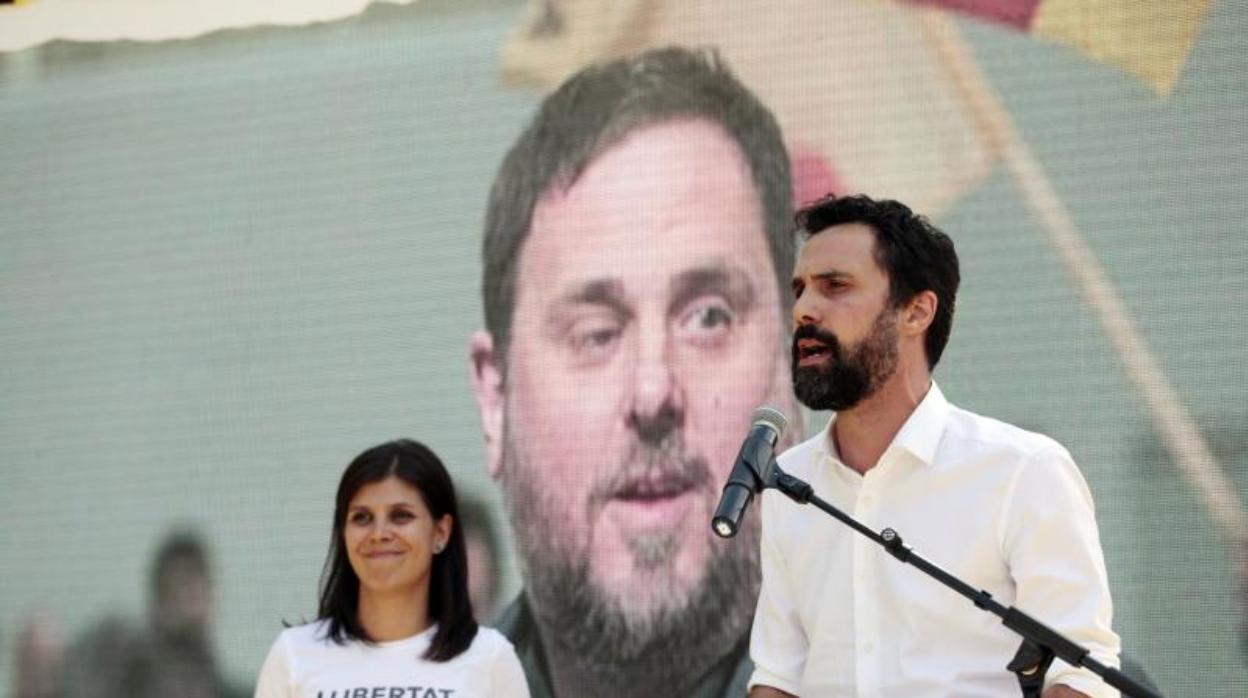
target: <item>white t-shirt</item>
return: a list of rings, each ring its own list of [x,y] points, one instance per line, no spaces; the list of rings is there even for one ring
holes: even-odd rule
[[[1019,608],[1086,647],[1103,664],[1118,666],[1119,638],[1111,628],[1112,605],[1090,492],[1067,451],[1051,439],[951,406],[934,383],[874,468],[860,475],[840,462],[825,431],[779,456],[780,467],[812,485],[816,494],[876,532],[892,526],[915,552],[1005,605]],[[1022,640],[990,614],[811,505],[798,505],[777,491],[766,490],[762,503],[762,587],[752,634],[751,653],[756,669],[750,681],[805,696],[877,698],[984,698],[1019,694],[1017,679],[1005,669]],[[1046,687],[1059,682],[1098,698],[1118,694],[1092,673],[1056,660],[1047,672]]]
[[[528,698],[529,694],[523,670],[510,642],[494,629],[481,627],[467,650],[447,662],[434,662],[422,658],[436,631],[437,625],[406,639],[369,645],[358,641],[348,641],[340,646],[326,638],[327,621],[317,622],[283,630],[273,645],[261,670],[254,698],[471,698],[504,697]]]

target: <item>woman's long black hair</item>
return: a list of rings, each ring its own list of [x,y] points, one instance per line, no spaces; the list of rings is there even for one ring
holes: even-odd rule
[[[328,621],[327,636],[339,645],[349,640],[371,641],[357,618],[360,582],[349,561],[343,538],[348,508],[352,499],[362,486],[396,476],[419,492],[435,521],[448,514],[452,516],[452,528],[446,547],[431,560],[428,616],[438,629],[424,657],[439,662],[452,659],[470,647],[478,629],[469,598],[466,549],[453,483],[441,460],[426,446],[416,441],[401,439],[371,448],[354,459],[343,474],[337,491],[331,542],[321,580],[318,619]]]

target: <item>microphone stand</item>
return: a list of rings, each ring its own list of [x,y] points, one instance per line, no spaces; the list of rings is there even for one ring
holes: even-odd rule
[[[766,478],[752,471],[756,479],[755,492],[770,487],[778,490],[800,505],[811,504],[878,544],[899,561],[910,564],[968,599],[976,606],[1001,618],[1004,625],[1023,637],[1022,645],[1006,669],[1016,674],[1025,697],[1040,696],[1046,672],[1055,655],[1073,666],[1087,668],[1113,687],[1134,698],[1162,698],[1115,668],[1102,664],[1090,655],[1088,650],[1035,618],[1014,607],[1006,607],[995,601],[987,591],[977,590],[914,552],[905,545],[900,535],[892,528],[885,528],[878,534],[816,495],[809,484],[784,472],[773,459],[768,465]]]

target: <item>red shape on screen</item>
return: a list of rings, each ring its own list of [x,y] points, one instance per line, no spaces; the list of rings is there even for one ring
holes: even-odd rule
[[[1004,24],[1019,30],[1028,31],[1036,15],[1036,11],[1043,0],[906,0],[914,4],[934,6]]]
[[[809,147],[795,146],[791,150],[794,205],[799,207],[831,193],[841,195],[849,193],[843,179],[829,160],[827,156],[815,149]]]

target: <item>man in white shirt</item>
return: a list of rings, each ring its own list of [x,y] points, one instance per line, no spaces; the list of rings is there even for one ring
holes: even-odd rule
[[[805,239],[793,277],[793,381],[798,398],[811,409],[836,411],[826,430],[780,456],[781,468],[813,485],[815,493],[874,530],[893,527],[917,553],[1007,606],[1016,606],[1089,649],[1099,662],[1117,667],[1120,641],[1111,628],[1112,607],[1090,492],[1066,449],[1051,439],[951,406],[930,377],[950,334],[959,273],[953,241],[902,204],[859,196],[818,200],[797,214]],[[769,489],[761,504],[763,582],[751,638],[751,696],[973,697],[1019,695],[1018,679],[1006,669],[1022,640],[996,618],[815,508],[798,504]],[[1043,698],[1118,695],[1098,677],[1057,660],[1048,671]]]

